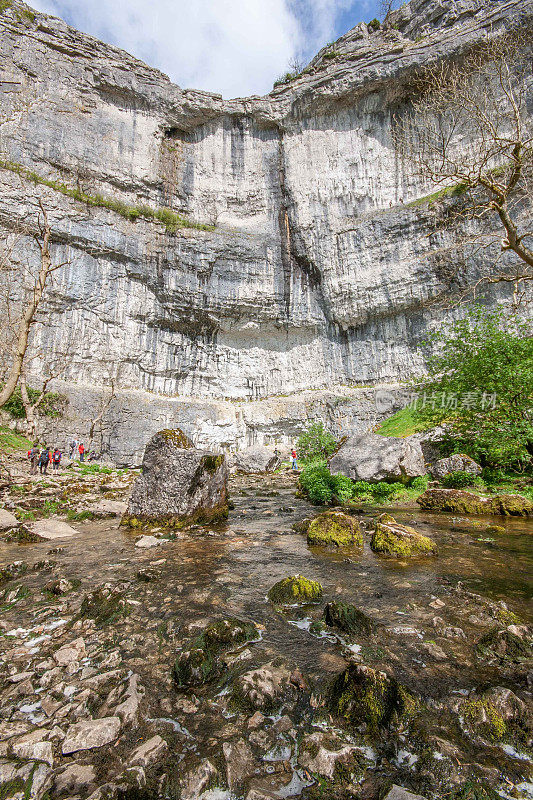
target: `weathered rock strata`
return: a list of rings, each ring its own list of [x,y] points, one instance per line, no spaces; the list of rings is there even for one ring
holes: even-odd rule
[[[320,52],[299,78],[272,91],[267,97],[229,100],[204,92],[179,89],[157,70],[46,15],[21,16],[13,6],[0,14],[1,113],[24,106],[2,130],[3,150],[12,167],[0,169],[0,226],[11,232],[25,219],[36,220],[36,196],[41,193],[53,226],[54,256],[69,263],[61,270],[34,337],[45,354],[41,369],[57,354],[68,352],[65,380],[164,394],[208,398],[254,398],[351,381],[393,380],[423,368],[414,346],[441,312],[425,305],[448,286],[437,255],[454,240],[455,233],[428,235],[429,206],[407,204],[428,193],[396,153],[391,138],[391,118],[405,108],[408,81],[416,68],[455,54],[531,15],[531,0],[462,1],[412,0],[398,15],[395,26],[373,32],[363,23]],[[215,230],[165,225],[152,215],[164,207]],[[15,262],[35,261],[35,249],[30,236],[19,237],[14,252]],[[76,191],[96,200],[90,206],[70,195]],[[478,255],[469,266],[475,276],[485,256]],[[144,205],[152,209],[130,213],[126,209]],[[116,202],[126,204],[124,214],[116,211]]]

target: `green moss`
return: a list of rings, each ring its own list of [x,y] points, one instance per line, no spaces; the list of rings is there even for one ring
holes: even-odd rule
[[[129,614],[131,609],[124,596],[124,593],[116,589],[112,589],[107,587],[101,587],[88,594],[84,599],[80,608],[79,617],[93,619],[98,626],[108,625]]]
[[[320,583],[307,579],[302,576],[298,575],[286,578],[278,582],[269,590],[268,595],[269,600],[276,604],[292,604],[300,602],[313,602],[319,600],[323,594],[323,589]]]
[[[476,700],[466,700],[461,704],[460,713],[463,716],[465,723],[477,733],[492,741],[499,741],[504,738],[507,731],[505,721],[494,705],[489,700],[483,699]]]
[[[21,164],[0,159],[0,168],[8,170],[35,184],[46,186],[64,195],[89,206],[106,208],[131,221],[135,221],[140,218],[161,222],[165,227],[167,233],[174,234],[179,228],[190,228],[205,231],[215,231],[214,226],[194,222],[186,218],[170,209],[162,207],[154,209],[146,205],[132,206],[114,198],[107,198],[99,194],[90,195],[77,188],[70,187],[58,181],[44,178]]]
[[[444,199],[449,198],[459,197],[465,194],[469,188],[466,183],[459,183],[455,185],[438,190],[433,193],[417,199],[407,204],[408,207],[415,207],[426,204],[431,205]]]
[[[189,641],[176,660],[173,669],[174,680],[179,687],[199,686],[212,681],[223,671],[224,665],[218,656],[230,649],[243,645],[258,638],[258,630],[255,624],[234,618],[226,618],[207,625],[203,632]]]
[[[375,552],[402,557],[409,557],[421,554],[433,554],[437,552],[436,544],[430,539],[424,536],[411,527],[398,524],[394,518],[389,515],[384,514],[379,519],[370,543],[371,549]]]
[[[122,518],[120,525],[134,529],[150,529],[156,526],[174,530],[179,530],[194,525],[202,525],[223,523],[227,520],[229,513],[229,506],[227,501],[225,501],[210,509],[200,509],[188,516],[166,515],[157,516],[139,515],[138,516],[125,514]]]
[[[337,546],[352,545],[363,546],[362,534],[358,522],[350,516],[341,512],[330,511],[321,514],[313,520],[309,526],[307,534],[307,540],[308,544],[325,546],[332,545]]]
[[[20,776],[0,784],[0,800],[8,800],[24,791],[25,787],[25,782]],[[0,13],[2,13],[2,6],[1,4],[2,0],[0,0]],[[6,0],[2,1],[6,3]]]
[[[517,494],[498,494],[492,499],[491,504],[493,513],[506,516],[526,516],[533,515],[533,501]]]
[[[194,449],[194,443],[181,429],[177,428],[175,429],[165,429],[158,432],[157,436],[166,442],[171,443],[176,447],[182,449]]]
[[[418,498],[417,502],[424,510],[449,512],[461,514],[485,514],[490,512],[490,510],[479,495],[469,492],[450,489],[428,489],[422,496]]]
[[[394,717],[400,718],[408,713],[407,704],[411,708],[415,702],[409,692],[402,687],[402,692],[396,680],[368,667],[351,664],[329,685],[327,693],[327,705],[330,711],[355,726],[365,725],[369,731],[375,733],[381,727],[388,727]]]
[[[485,634],[477,643],[475,649],[476,654],[480,657],[492,661],[498,661],[503,664],[508,663],[517,663],[526,662],[533,657],[533,647],[531,643],[507,628],[503,630],[496,628]]]
[[[224,455],[206,455],[203,460],[203,466],[209,473],[214,474],[224,462]]]
[[[362,612],[353,605],[335,601],[327,603],[324,612],[324,619],[327,625],[338,629],[346,633],[353,635],[363,634],[364,635],[370,635],[374,628],[372,621]]]
[[[451,796],[450,800],[500,800],[501,796],[486,783],[474,779],[468,781]]]

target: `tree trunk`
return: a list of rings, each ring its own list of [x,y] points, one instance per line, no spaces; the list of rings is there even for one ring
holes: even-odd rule
[[[31,402],[28,393],[25,375],[22,373],[20,377],[20,384],[22,401],[24,406],[26,417],[26,435],[30,438],[34,439],[36,431],[35,408]]]
[[[42,231],[41,256],[41,266],[33,290],[32,296],[19,323],[16,344],[14,348],[12,365],[9,371],[7,380],[4,386],[0,391],[0,407],[4,405],[11,397],[16,387],[20,377],[28,344],[30,329],[43,294],[49,274],[52,270],[52,266],[49,245],[51,232],[46,213],[41,203],[44,220]]]

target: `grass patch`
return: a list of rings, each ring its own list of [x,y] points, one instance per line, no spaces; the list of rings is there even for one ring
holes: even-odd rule
[[[406,204],[409,207],[416,207],[421,205],[430,204],[430,205],[443,199],[451,197],[459,197],[466,193],[469,187],[466,183],[458,183],[458,184],[438,190],[433,193],[417,199]]]
[[[32,448],[33,442],[28,439],[24,436],[15,432],[8,428],[0,427],[0,450],[7,451],[24,450],[26,451]]]
[[[4,14],[8,9],[13,9],[18,22],[22,22],[24,21],[31,22],[35,22],[35,13],[31,9],[25,8],[14,8],[13,0],[0,0],[0,14]]]
[[[106,208],[131,221],[141,218],[162,223],[167,233],[175,234],[178,229],[189,228],[205,231],[215,231],[215,226],[191,221],[182,215],[166,207],[153,208],[147,205],[130,205],[118,199],[108,198],[98,194],[88,194],[77,188],[70,187],[61,182],[45,178],[18,163],[4,160],[0,160],[0,168],[8,170],[37,185],[44,185],[64,195],[89,206]]]
[[[378,434],[387,437],[396,437],[403,438],[426,429],[426,427],[420,419],[413,408],[407,406],[384,421],[374,432]]]

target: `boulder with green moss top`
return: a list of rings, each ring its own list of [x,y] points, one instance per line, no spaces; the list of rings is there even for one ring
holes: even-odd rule
[[[412,527],[400,524],[391,516],[383,513],[378,519],[371,541],[371,549],[375,552],[402,557],[408,557],[426,554],[436,554],[437,546],[431,539],[421,534]]]
[[[507,687],[497,686],[484,691],[482,694],[472,693],[467,699],[453,700],[454,709],[460,717],[463,726],[472,737],[480,737],[491,742],[510,741],[515,743],[528,741],[533,723],[532,706],[529,696],[525,702]]]
[[[328,511],[321,514],[312,521],[309,526],[307,532],[307,542],[312,545],[327,546],[347,546],[351,545],[362,546],[363,542],[361,530],[358,522],[352,517],[340,511]]]
[[[370,635],[374,628],[373,622],[362,612],[353,605],[335,601],[327,603],[324,612],[324,619],[327,625],[350,635]]]
[[[142,473],[134,485],[123,523],[135,529],[149,523],[172,527],[182,527],[193,522],[205,523],[225,519],[228,513],[228,495],[227,491],[228,469],[224,455],[197,449],[181,430],[163,430],[153,436],[146,448],[142,468]]]
[[[478,642],[475,649],[478,656],[493,663],[524,663],[533,660],[533,638],[531,628],[525,625],[512,624],[503,629],[494,629],[485,634]]]
[[[393,678],[384,673],[365,666],[351,663],[330,685],[327,691],[327,705],[330,712],[357,727],[363,726],[370,732],[376,732],[379,728],[389,727],[393,719],[411,715],[416,710],[416,700]]]
[[[258,630],[255,624],[234,618],[226,618],[207,625],[201,633],[194,637],[187,643],[175,662],[173,672],[176,683],[179,687],[199,686],[214,680],[226,668],[221,656],[228,651],[258,639]]]
[[[492,514],[508,516],[526,516],[533,515],[533,501],[520,495],[510,494],[502,494],[491,497],[465,491],[453,489],[430,488],[416,500],[424,510],[440,512],[449,512],[463,514]]]
[[[283,579],[275,584],[268,592],[268,597],[271,602],[280,605],[287,604],[306,603],[319,601],[322,596],[323,589],[320,583],[306,578],[300,575],[296,575]]]
[[[500,494],[492,498],[492,513],[507,516],[526,516],[533,515],[533,501],[520,495],[512,494]]]

